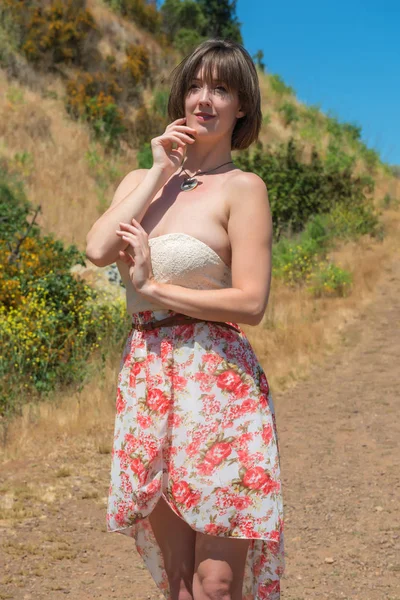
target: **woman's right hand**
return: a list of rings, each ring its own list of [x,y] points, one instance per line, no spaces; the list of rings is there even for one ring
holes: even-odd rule
[[[159,168],[170,177],[181,165],[186,153],[186,144],[196,142],[189,134],[196,135],[196,130],[185,125],[186,117],[175,120],[167,126],[164,133],[160,136],[156,137],[151,140],[151,146],[153,157],[153,167]],[[178,147],[173,149],[174,142]]]

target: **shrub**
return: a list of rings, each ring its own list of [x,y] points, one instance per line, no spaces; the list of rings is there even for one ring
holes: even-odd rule
[[[368,148],[366,146],[364,143],[360,142],[359,145],[360,150],[360,154],[365,163],[367,167],[371,172],[375,172],[379,164],[381,163],[379,154],[376,150]]]
[[[165,119],[169,118],[168,117],[168,111],[167,109],[168,105],[169,91],[164,89],[158,89],[154,95],[152,105],[152,112],[155,113]]]
[[[271,121],[271,113],[269,112],[264,112],[263,115],[262,122],[264,126],[267,126]]]
[[[162,21],[162,30],[170,44],[175,42],[176,37],[181,29],[185,29],[186,32],[190,31],[194,34],[197,32],[200,36],[205,35],[207,30],[209,33],[208,23],[207,19],[201,8],[197,2],[193,0],[165,0],[160,9]],[[188,25],[191,27],[184,27]]]
[[[281,76],[277,74],[271,74],[269,77],[269,82],[272,89],[275,93],[280,96],[290,94],[294,95],[296,93],[292,87],[286,85]]]
[[[310,219],[302,233],[291,239],[283,237],[273,246],[272,262],[274,275],[291,285],[304,283],[310,276],[319,258],[325,256],[327,248],[329,247],[330,241],[329,234],[326,225],[326,218],[316,215]]]
[[[323,297],[346,296],[351,292],[352,278],[352,274],[331,262],[321,262],[313,272],[309,279],[309,284],[308,291],[310,291],[314,297]]]
[[[103,353],[113,345],[119,345],[128,324],[125,306],[123,302],[103,302],[100,293],[73,277],[69,269],[76,263],[85,264],[84,255],[74,245],[66,246],[52,236],[42,236],[38,226],[30,227],[27,217],[32,208],[25,198],[22,188],[15,184],[15,176],[10,175],[3,163],[0,178],[2,194],[0,200],[3,206],[8,205],[5,220],[1,220],[0,259],[0,416],[12,416],[27,399],[34,399],[55,389],[76,382],[82,382],[89,374],[87,361],[96,353]],[[9,220],[7,215],[13,215],[15,219]]]
[[[369,234],[380,239],[383,235],[383,230],[376,212],[372,203],[365,202],[365,204],[348,205],[338,204],[332,208],[329,214],[329,221],[327,226],[331,236],[344,240],[357,239],[362,235]]]
[[[343,135],[343,127],[340,123],[336,117],[328,115],[326,118],[326,120],[325,124],[327,132],[338,141],[342,141]]]
[[[299,121],[299,117],[297,107],[293,103],[289,102],[284,102],[278,109],[279,112],[282,113],[285,126],[288,126],[291,122]]]
[[[297,233],[304,228],[312,214],[327,213],[338,204],[348,207],[367,207],[366,212],[373,213],[373,208],[366,196],[366,192],[371,192],[375,184],[369,176],[354,177],[351,168],[339,169],[336,163],[325,164],[314,147],[310,163],[306,164],[300,161],[301,151],[292,137],[287,144],[282,144],[274,151],[264,151],[262,143],[259,143],[253,151],[247,150],[243,152],[235,159],[235,163],[245,171],[255,172],[263,179],[267,186],[273,221],[274,237],[276,241],[284,234]]]
[[[9,12],[15,23],[12,35],[17,45],[30,61],[49,67],[60,62],[64,62],[78,65],[82,64],[86,50],[98,40],[98,33],[93,15],[86,7],[86,0],[53,0],[48,3],[38,0],[29,0],[23,3],[16,0],[4,0],[3,13]]]
[[[283,280],[290,285],[303,283],[309,276],[316,262],[316,244],[312,242],[303,244],[299,244],[286,238],[282,238],[275,246],[273,250],[273,274],[277,277]]]
[[[153,166],[153,157],[150,143],[145,143],[139,151],[138,150],[137,156],[138,168],[149,169]]]
[[[355,124],[349,123],[342,123],[342,128],[347,138],[354,142],[359,141],[361,138],[361,134],[362,130],[361,126]]]
[[[196,31],[192,29],[186,28],[181,28],[177,33],[174,39],[173,44],[174,48],[183,55],[187,55],[198,45],[202,42],[205,38]]]
[[[88,122],[95,136],[111,147],[117,146],[120,136],[126,129],[123,112],[117,105],[117,99],[122,90],[115,78],[109,73],[98,72],[93,74],[81,73],[76,80],[71,80],[67,83],[66,108],[70,115]]]
[[[328,145],[325,157],[325,165],[328,170],[334,170],[339,171],[354,168],[356,161],[356,156],[347,154],[338,143],[331,140]]]
[[[149,143],[152,138],[158,136],[164,131],[167,124],[167,119],[149,110],[143,105],[137,112],[131,132],[135,140],[136,145],[140,147],[147,143]]]
[[[152,33],[156,33],[160,31],[161,25],[161,16],[154,4],[147,3],[145,0],[106,0],[113,10],[120,13],[121,15],[129,18],[143,28]]]
[[[31,206],[26,197],[21,182],[15,174],[10,172],[5,161],[1,159],[0,164],[0,239],[7,240],[12,239],[15,234],[26,227],[27,217],[32,211]]]
[[[125,51],[127,57],[125,62],[122,66],[122,73],[126,74],[130,79],[129,84],[135,86],[140,83],[146,83],[146,82],[150,76],[150,58],[147,49],[142,45],[137,45],[129,44]]]

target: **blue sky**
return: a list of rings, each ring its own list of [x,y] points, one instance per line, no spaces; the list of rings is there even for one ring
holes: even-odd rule
[[[287,84],[294,88],[297,98],[308,105],[318,105],[323,112],[332,114],[341,122],[349,122],[359,125],[362,129],[361,137],[367,146],[378,151],[382,159],[390,164],[400,164],[400,0],[336,0],[332,2],[312,0],[287,0],[280,2],[269,2],[265,0],[238,0],[236,13],[240,22],[244,45],[252,56],[258,50],[263,50],[266,73],[278,73]]]

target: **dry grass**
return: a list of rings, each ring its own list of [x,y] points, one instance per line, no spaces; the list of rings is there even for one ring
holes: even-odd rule
[[[43,206],[39,221],[45,233],[54,232],[58,238],[68,243],[74,243],[84,251],[86,234],[105,207],[100,203],[98,186],[84,154],[90,147],[96,151],[104,168],[111,163],[100,144],[91,144],[88,128],[71,120],[66,113],[63,101],[64,88],[60,79],[43,77],[47,84],[47,93],[43,95],[14,81],[11,86],[0,69],[0,153],[18,165],[18,154],[25,153],[31,158],[20,166],[25,178],[27,196],[33,204]],[[382,243],[367,239],[357,244],[347,244],[336,252],[335,259],[354,274],[353,293],[347,298],[313,300],[304,290],[293,291],[274,281],[264,322],[258,328],[244,327],[274,390],[285,389],[297,379],[306,375],[311,364],[317,360],[325,350],[333,349],[341,340],[344,327],[373,296],[373,290],[387,264],[394,255],[399,229],[399,213],[388,209],[383,216],[389,234]],[[102,455],[110,452],[110,431],[114,422],[116,378],[119,356],[109,355],[100,377],[79,391],[67,392],[48,402],[25,406],[22,415],[9,426],[6,447],[0,450],[0,459],[14,460],[32,453],[49,454],[58,440],[83,440]],[[128,40],[147,44],[149,35],[111,14],[108,8],[96,2],[89,2],[102,29],[108,31],[102,50],[107,53],[115,44],[121,29]],[[269,91],[268,77],[260,77],[265,110],[271,111],[272,120],[264,131],[265,141],[284,141],[292,131],[284,127],[276,110],[277,101]],[[400,181],[378,175],[374,197],[378,205],[386,193],[400,199]],[[136,166],[136,153],[127,149],[116,165],[123,176]],[[110,199],[118,182],[113,178],[103,196]],[[67,468],[57,472],[58,481],[70,476]],[[155,55],[158,48],[152,44]]]
[[[382,217],[388,234],[382,243],[366,236],[357,243],[351,241],[330,254],[335,263],[350,271],[353,276],[353,287],[351,295],[344,298],[327,298],[313,299],[303,288],[296,291],[274,281],[264,321],[256,329],[244,327],[259,359],[266,371],[272,389],[283,390],[293,385],[296,380],[306,376],[312,364],[319,361],[324,355],[338,347],[345,339],[345,328],[373,298],[373,293],[380,278],[398,251],[398,238],[400,230],[400,215],[398,211],[387,210]]]
[[[256,353],[267,374],[272,390],[285,390],[298,379],[306,376],[312,364],[319,361],[325,353],[334,350],[343,340],[345,328],[373,298],[373,292],[381,276],[395,256],[400,226],[400,212],[388,209],[382,216],[388,234],[382,243],[365,236],[359,243],[347,243],[333,253],[335,261],[353,273],[354,283],[352,294],[345,298],[313,299],[303,290],[294,291],[274,280],[264,321],[256,328],[243,326]],[[110,442],[115,413],[115,395],[119,355],[109,355],[100,376],[88,384],[80,391],[66,393],[50,402],[25,406],[21,417],[17,418],[9,427],[7,445],[1,450],[3,460],[15,460],[33,452],[46,454],[50,453],[58,441],[85,441],[101,455],[111,452]],[[67,477],[69,473],[67,468],[57,472],[57,478]]]
[[[59,98],[44,98],[38,93],[23,87],[16,83],[9,85],[3,72],[0,70],[0,136],[3,140],[0,151],[1,155],[18,165],[16,154],[28,153],[32,162],[30,167],[21,167],[26,184],[25,189],[28,197],[34,206],[41,205],[43,211],[37,220],[46,233],[53,232],[59,238],[67,243],[75,243],[80,250],[84,250],[86,235],[91,226],[105,209],[99,205],[99,190],[84,154],[90,148],[95,149],[104,165],[110,162],[100,144],[91,143],[87,127],[71,120],[66,113],[59,89],[56,82],[55,91]],[[123,176],[136,166],[135,152],[128,151],[119,161],[118,166]],[[114,189],[119,182],[111,181],[105,192],[111,200]]]

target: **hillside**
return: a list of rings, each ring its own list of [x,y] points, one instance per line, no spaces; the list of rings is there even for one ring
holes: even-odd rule
[[[399,518],[394,494],[400,483],[395,458],[399,435],[396,423],[400,273],[398,266],[400,222],[400,169],[383,163],[376,152],[362,144],[360,128],[322,113],[318,107],[303,105],[278,74],[264,72],[260,59],[258,65],[264,119],[261,135],[265,161],[294,139],[301,149],[300,160],[309,165],[316,150],[336,183],[341,169],[351,165],[352,177],[367,176],[375,183],[365,198],[356,182],[348,198],[336,210],[305,224],[304,231],[273,243],[277,253],[269,302],[261,325],[243,327],[267,375],[275,404],[281,452],[286,524],[287,571],[281,583],[285,600],[397,598],[396,585]],[[145,158],[146,142],[164,130],[169,75],[184,51],[209,29],[203,0],[170,2],[171,6],[187,8],[186,20],[175,14],[158,14],[154,2],[139,0],[69,0],[65,2],[30,0],[23,5],[16,0],[5,0],[0,8],[0,172],[0,200],[3,208],[15,200],[8,176],[16,177],[33,207],[42,207],[37,219],[43,233],[84,251],[87,231],[109,205],[118,182]],[[70,594],[79,600],[98,598],[155,600],[160,597],[131,540],[105,535],[105,515],[115,410],[115,391],[118,365],[125,331],[120,317],[112,337],[95,337],[97,351],[89,355],[84,379],[65,386],[38,402],[27,392],[21,394],[22,410],[9,422],[0,414],[0,527],[4,534],[0,548],[0,598],[54,600]],[[13,336],[17,330],[27,337],[15,338],[17,354],[28,336],[43,334],[34,307],[23,320],[15,305],[14,288],[23,296],[16,271],[8,268],[9,238],[0,239],[3,260],[0,275],[0,332],[14,353]],[[87,261],[71,269],[92,287],[106,288],[105,272]],[[92,315],[97,336],[105,314],[113,316],[115,285],[110,285],[102,313]],[[31,376],[31,354],[25,361],[8,363],[19,378]],[[60,352],[60,362],[75,368],[74,359],[51,339],[43,339],[53,353]],[[70,312],[64,312],[68,340],[79,337]],[[225,24],[231,35],[241,37],[233,19]],[[320,183],[312,170],[301,172],[305,180]],[[62,288],[69,271],[52,277]],[[329,229],[333,243],[326,247],[320,241]],[[83,314],[78,294],[67,298]],[[293,181],[282,169],[277,177]],[[51,312],[45,304],[39,306],[44,314]],[[270,196],[273,201],[276,189],[271,183]],[[236,152],[233,159],[243,160],[243,154]],[[35,286],[29,279],[24,290]],[[183,27],[189,21],[195,29]]]
[[[137,156],[143,132],[135,140],[134,131],[140,121],[146,141],[163,131],[166,120],[159,114],[158,130],[147,134],[143,107],[151,108],[155,100],[162,101],[166,94],[168,77],[173,67],[179,61],[179,54],[169,47],[161,47],[150,33],[112,11],[105,2],[90,0],[87,4],[96,25],[96,39],[91,41],[79,65],[57,62],[52,70],[28,61],[24,55],[14,49],[15,44],[2,29],[0,39],[0,135],[3,141],[0,153],[22,174],[30,202],[43,208],[39,220],[45,232],[53,232],[61,239],[69,243],[74,242],[83,251],[86,234],[92,224],[110,203],[115,187],[126,173],[137,167]],[[294,92],[284,84],[279,75],[263,73],[259,68],[260,83],[262,91],[264,122],[260,139],[273,148],[293,136],[304,145],[304,160],[308,161],[313,145],[325,156],[329,152],[341,158],[342,153],[354,156],[356,172],[372,173],[376,182],[375,197],[378,202],[387,194],[394,198],[399,196],[399,180],[393,177],[387,165],[382,164],[375,152],[367,148],[360,142],[357,128],[324,115],[317,107],[308,107],[298,102]],[[118,152],[109,153],[101,141],[93,139],[90,121],[73,119],[66,109],[68,83],[77,79],[85,70],[93,76],[96,66],[102,73],[111,60],[123,66],[126,49],[129,45],[146,49],[149,61],[148,76],[136,85],[137,97],[131,102],[121,103],[127,121],[132,129],[119,144]],[[46,55],[46,66],[51,59]]]
[[[97,0],[59,5],[54,3],[27,17],[16,11],[14,0],[9,1],[0,13],[0,159],[22,180],[27,197],[34,207],[40,207],[37,221],[43,232],[84,251],[87,230],[110,203],[114,190],[124,175],[136,167],[145,144],[162,131],[168,121],[165,114],[169,74],[183,56],[166,37],[172,26],[153,32],[160,17],[151,4],[135,3],[147,9],[136,17],[113,10],[108,2]],[[268,365],[271,383],[278,389],[284,389],[304,373],[324,348],[335,346],[337,334],[368,299],[384,264],[389,260],[395,247],[399,223],[400,179],[394,176],[396,170],[383,163],[375,151],[364,147],[358,127],[323,114],[317,107],[304,106],[278,74],[265,73],[262,61],[257,61],[264,118],[260,141],[270,154],[297,139],[301,160],[307,165],[313,152],[318,152],[325,164],[340,168],[352,165],[354,176],[369,176],[374,183],[371,199],[379,215],[381,233],[339,239],[324,258],[326,266],[331,260],[341,266],[335,273],[331,268],[324,277],[338,277],[333,290],[347,271],[353,280],[351,294],[335,293],[336,297],[310,295],[303,286],[291,286],[275,272],[269,303],[262,327],[246,329],[261,362]],[[76,265],[75,272],[96,287],[110,287],[99,269],[86,260],[86,268]],[[303,253],[287,268],[299,269],[300,278],[304,276],[304,266],[315,264],[313,255],[308,254],[306,238]],[[353,215],[347,210],[335,216],[345,228],[364,218],[365,212]],[[78,106],[78,100],[89,112],[75,113],[71,108]],[[41,0],[31,0],[27,6],[42,7]],[[115,369],[115,359],[112,355],[109,368]],[[185,44],[192,43],[184,29]],[[234,159],[241,160],[241,152],[234,152]],[[73,50],[78,39],[80,52]],[[67,24],[73,34],[65,34]],[[111,292],[119,297],[121,290]],[[124,126],[119,134],[118,124]]]

